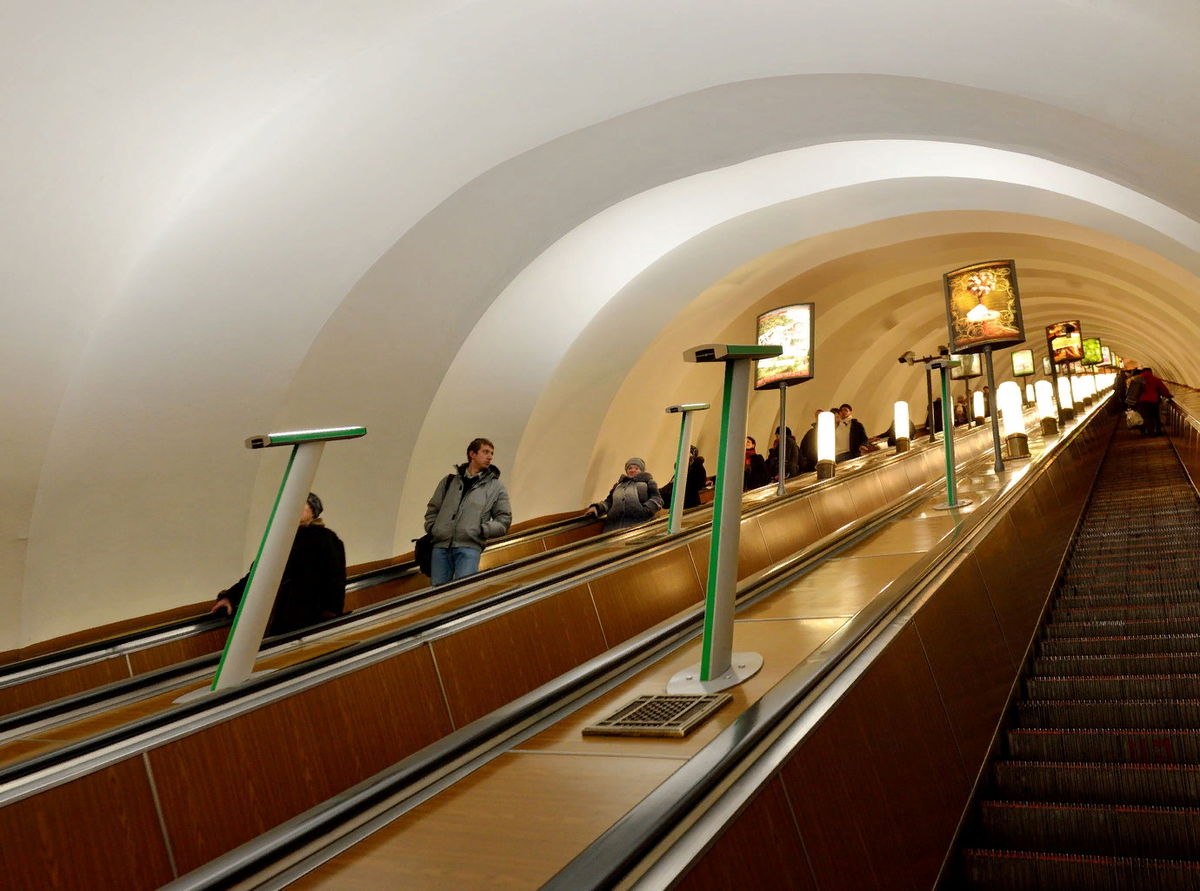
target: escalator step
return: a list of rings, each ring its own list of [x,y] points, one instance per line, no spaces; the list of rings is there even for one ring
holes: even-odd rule
[[[1101,636],[1086,638],[1065,638],[1043,639],[1038,644],[1038,653],[1043,656],[1073,656],[1156,653],[1179,653],[1200,652],[1200,634],[1127,636]]]
[[[998,797],[1017,800],[1164,807],[1200,807],[1200,765],[1183,765],[1000,761],[996,763],[994,775]]]
[[[1059,621],[1048,623],[1044,629],[1045,637],[1050,638],[1114,636],[1119,635],[1135,636],[1143,635],[1186,634],[1200,634],[1200,617],[1184,617],[1162,618],[1146,617],[1144,618],[1118,618],[1080,622],[1067,622]]]
[[[972,888],[988,891],[1011,891],[1015,889],[1038,889],[1042,891],[1127,891],[1152,888],[1164,891],[1193,891],[1200,886],[1200,863],[1189,861],[1173,861],[1008,851],[963,850],[964,866]]]
[[[987,844],[997,848],[1047,851],[1057,853],[1107,855],[1144,858],[1185,859],[1195,857],[1200,847],[1200,809],[1188,808],[1124,807],[1017,801],[986,801],[981,803],[981,824]]]
[[[1046,677],[1028,678],[1025,683],[1026,695],[1030,700],[1129,700],[1184,699],[1200,700],[1200,674],[1165,674],[1160,675],[1141,675],[1086,677]]]
[[[1189,586],[1173,586],[1168,590],[1162,590],[1156,587],[1149,590],[1133,587],[1126,583],[1120,583],[1100,589],[1094,587],[1078,593],[1072,593],[1065,586],[1054,602],[1055,609],[1137,605],[1165,605],[1191,603],[1200,599],[1200,590],[1194,584]]]
[[[1200,764],[1200,731],[1164,729],[1155,730],[1133,729],[1126,730],[1106,729],[1018,729],[1007,731],[1008,757],[1017,761],[1100,762],[1183,764]]]
[[[1039,677],[1058,677],[1081,676],[1096,677],[1109,675],[1168,674],[1191,674],[1200,673],[1200,653],[1153,653],[1143,655],[1133,654],[1044,657],[1037,658],[1030,663],[1029,675]]]
[[[1167,728],[1200,729],[1200,700],[1156,699],[1139,700],[1049,700],[1021,701],[1016,704],[1017,725],[1024,728],[1112,728],[1146,729]]]
[[[1185,603],[1155,604],[1129,604],[1113,606],[1082,608],[1054,608],[1049,617],[1050,624],[1063,623],[1071,624],[1098,621],[1160,619],[1179,619],[1200,617],[1200,593],[1197,600]]]

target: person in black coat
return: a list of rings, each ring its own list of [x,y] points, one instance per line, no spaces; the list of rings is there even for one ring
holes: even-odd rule
[[[307,498],[274,604],[265,635],[272,636],[294,631],[342,614],[344,609],[346,562],[344,546],[339,537],[318,518],[324,506],[313,492]],[[249,572],[235,584],[219,594],[211,612],[232,615],[239,605],[249,578]]]
[[[744,476],[744,492],[767,485],[771,482],[771,474],[766,465],[765,458],[756,452],[756,441],[751,437],[746,437]]]

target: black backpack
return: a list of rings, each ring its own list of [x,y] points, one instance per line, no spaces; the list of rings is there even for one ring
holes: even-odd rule
[[[1146,382],[1141,376],[1137,376],[1130,381],[1127,387],[1125,399],[1125,405],[1130,408],[1134,407],[1138,401],[1142,391],[1145,387]]]

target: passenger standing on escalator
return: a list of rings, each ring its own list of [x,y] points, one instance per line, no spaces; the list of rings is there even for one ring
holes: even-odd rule
[[[266,636],[273,636],[313,625],[342,614],[345,594],[346,561],[343,543],[333,531],[326,527],[320,518],[323,508],[321,500],[313,493],[309,493],[283,574],[266,631]],[[249,573],[220,595],[210,612],[231,615],[237,610],[249,577]]]
[[[663,500],[656,483],[646,470],[644,460],[638,457],[632,457],[625,463],[625,471],[614,485],[604,501],[588,506],[587,513],[593,516],[602,516],[606,517],[605,532],[634,526],[649,521],[663,506]]]
[[[508,493],[500,478],[500,471],[491,464],[494,454],[494,444],[486,438],[475,438],[467,447],[467,461],[441,480],[427,506],[424,525],[425,531],[432,536],[431,582],[435,587],[478,572],[481,554],[488,540],[504,535],[511,525],[512,515]]]

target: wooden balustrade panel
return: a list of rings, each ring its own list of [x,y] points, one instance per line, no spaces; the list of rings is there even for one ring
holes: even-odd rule
[[[703,599],[703,589],[687,545],[680,545],[654,557],[607,574],[588,583],[608,645],[615,646]]]
[[[1051,531],[1057,523],[1050,515],[1054,503],[1043,503],[1046,491],[1051,500],[1057,497],[1048,487],[1040,499],[1033,489],[1027,490],[1023,496],[1012,508],[1009,513],[1021,545],[1021,552],[1026,561],[1029,573],[1028,584],[1038,590],[1048,590],[1054,582],[1062,556],[1062,550],[1055,547],[1055,541]]]
[[[944,447],[939,439],[938,449],[928,450],[900,463],[903,468],[909,484],[909,489],[924,485],[932,479],[926,457],[929,450],[940,456],[944,453],[940,450]],[[940,463],[941,469],[938,474],[940,476],[944,474],[944,463]]]
[[[411,576],[382,584],[346,593],[344,608],[347,612],[429,587],[430,583],[429,577],[417,573]]]
[[[801,843],[791,806],[780,780],[777,776],[755,798],[675,887],[681,891],[728,891],[733,888],[768,889],[775,891],[816,891],[816,886]]]
[[[831,534],[858,517],[848,488],[842,484],[835,484],[814,492],[809,499],[820,530],[823,536]]]
[[[453,731],[430,651],[422,646],[160,746],[148,754],[179,873],[191,870],[354,785]]]
[[[855,477],[846,481],[846,487],[849,491],[854,505],[856,517],[860,518],[875,510],[883,507],[887,502],[879,477],[878,471]]]
[[[905,464],[917,463],[909,459],[901,459],[892,462],[879,469],[876,474],[885,498],[885,502],[890,503],[899,499],[914,487],[910,483],[908,475],[905,469]]]
[[[1030,567],[1011,515],[1007,515],[974,550],[974,555],[981,571],[1005,639],[1013,669],[1019,668],[1050,591],[1048,583],[1039,588]]]
[[[455,728],[464,726],[596,656],[608,649],[587,585],[581,585],[466,628],[431,643]]]
[[[218,652],[224,648],[230,626],[226,626],[129,653],[128,658],[134,675],[140,674],[202,656]]]
[[[125,657],[121,655],[111,657],[64,671],[12,685],[0,688],[0,715],[5,715],[100,686],[129,678],[130,672]]]
[[[760,531],[772,562],[778,562],[810,545],[823,536],[808,499],[803,497],[759,515],[757,519]]]
[[[914,620],[927,659],[931,668],[968,776],[973,779],[982,763],[1009,693],[1016,670],[981,571],[973,557],[968,557],[923,605]]]
[[[517,561],[524,558],[544,553],[545,548],[542,540],[540,538],[515,543],[510,545],[499,546],[494,549],[486,549],[482,552],[480,560],[480,570],[485,570]]]
[[[741,580],[767,567],[773,562],[756,518],[743,519],[740,525],[737,579]],[[707,591],[707,583],[711,542],[711,536],[707,534],[689,542],[694,565],[702,587]]]
[[[604,524],[603,520],[598,520],[593,523],[580,527],[566,530],[548,535],[542,539],[546,551],[568,544],[594,537],[602,532]]]
[[[97,891],[138,891],[157,888],[174,878],[153,799],[153,794],[142,756],[136,756],[37,795],[0,808],[0,863],[3,869],[0,886],[13,889],[87,889]],[[195,782],[212,782],[210,777],[195,777]]]
[[[830,891],[888,888],[927,891],[932,885],[970,789],[940,697],[915,628],[911,624],[892,642],[787,763],[781,773],[819,889]]]

